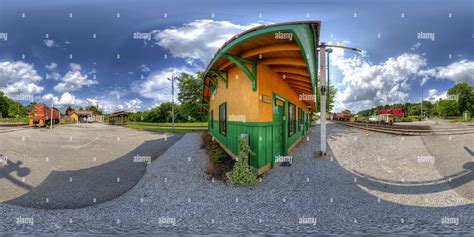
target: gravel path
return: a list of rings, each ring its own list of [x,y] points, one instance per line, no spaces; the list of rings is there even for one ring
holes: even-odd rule
[[[287,167],[278,166],[255,187],[239,187],[227,186],[219,182],[212,182],[203,172],[206,162],[205,151],[200,149],[201,141],[198,134],[187,134],[148,167],[147,173],[133,189],[113,201],[82,209],[41,211],[4,204],[0,204],[0,232],[24,231],[30,233],[63,233],[67,232],[118,233],[163,233],[170,232],[207,234],[212,233],[353,233],[474,233],[474,205],[466,205],[451,207],[428,207],[412,206],[386,201],[368,193],[358,184],[363,182],[363,178],[354,183],[355,175],[342,167],[336,159],[314,159],[314,153],[319,146],[318,131],[313,128],[308,137],[292,154],[294,158],[293,166]],[[25,218],[33,218],[34,224],[21,224]]]

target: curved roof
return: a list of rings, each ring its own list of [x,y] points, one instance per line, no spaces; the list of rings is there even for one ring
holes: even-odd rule
[[[319,37],[320,21],[299,21],[259,26],[248,30],[236,35],[230,39],[219,48],[208,65],[203,75],[203,103],[208,104],[208,100],[211,96],[217,85],[217,81],[220,80],[227,84],[227,71],[230,67],[239,66],[253,82],[253,89],[255,92],[257,85],[255,72],[257,63],[263,64],[269,67],[274,72],[280,74],[296,93],[301,94],[313,94],[316,90],[317,66],[317,46],[319,42]],[[308,102],[314,107],[314,102]]]

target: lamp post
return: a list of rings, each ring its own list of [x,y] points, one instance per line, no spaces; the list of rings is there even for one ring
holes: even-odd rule
[[[170,80],[170,78],[167,79],[171,81],[172,85],[171,89],[172,95],[172,128],[174,133],[175,131],[175,122],[174,105],[174,82],[175,78],[173,73]]]
[[[327,149],[326,144],[327,146],[326,117],[326,91],[329,91],[329,89],[326,89],[326,50],[328,53],[332,52],[332,48],[339,48],[351,50],[356,51],[360,53],[362,50],[355,48],[345,46],[337,45],[327,45],[322,41],[318,47],[319,49],[320,71],[320,86],[321,84],[320,93],[320,127],[321,125],[320,134],[321,145],[320,156],[327,156]],[[329,67],[328,69],[328,79],[329,77]],[[329,53],[328,56],[329,59]]]

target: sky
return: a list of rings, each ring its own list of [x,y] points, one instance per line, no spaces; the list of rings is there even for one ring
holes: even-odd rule
[[[337,49],[330,55],[330,81],[338,90],[334,111],[349,109],[355,112],[381,104],[419,102],[423,87],[423,99],[434,101],[445,96],[448,89],[459,83],[466,82],[474,86],[474,1],[328,1],[245,1],[178,1],[138,0],[66,1],[44,0],[0,0],[0,90],[10,97],[24,104],[34,102],[54,103],[56,107],[97,105],[107,112],[122,110],[133,111],[142,111],[171,100],[171,83],[168,78],[181,72],[194,73],[205,69],[213,54],[227,39],[247,29],[263,24],[303,20],[321,20],[321,42],[345,45],[363,49],[363,54]]]

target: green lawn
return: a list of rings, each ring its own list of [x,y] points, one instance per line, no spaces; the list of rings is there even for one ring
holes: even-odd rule
[[[13,123],[24,122],[29,122],[29,117],[21,117],[17,118],[0,118],[0,122],[9,122]]]
[[[141,130],[164,133],[186,133],[199,132],[203,132],[207,130],[199,129],[175,129],[174,132],[172,128],[163,128],[157,127],[156,122],[153,126],[153,124],[147,124],[143,125],[139,124],[128,124],[124,126],[126,127]]]
[[[206,127],[208,126],[207,122],[188,122],[184,123],[175,123],[175,127]],[[168,127],[172,127],[172,123],[161,123],[143,122],[129,122],[129,124],[139,125],[144,126],[157,126]]]

